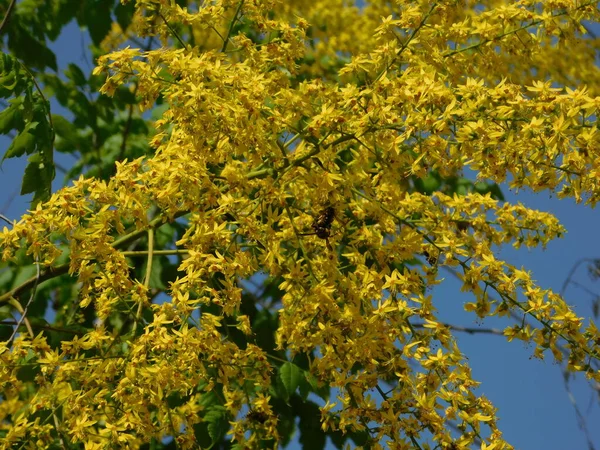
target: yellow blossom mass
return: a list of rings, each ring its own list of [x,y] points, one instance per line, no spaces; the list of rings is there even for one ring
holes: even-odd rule
[[[301,433],[330,433],[339,442],[369,448],[512,449],[501,435],[494,406],[474,389],[478,386],[451,332],[438,317],[430,287],[442,282],[441,267],[455,269],[471,299],[464,307],[478,318],[518,316],[524,325],[506,322],[505,338],[528,341],[537,357],[548,355],[599,382],[600,334],[595,325],[576,315],[559,295],[535,284],[528,272],[497,258],[499,246],[541,247],[566,232],[554,215],[503,201],[497,183],[552,192],[592,206],[600,201],[600,138],[596,120],[600,107],[600,74],[594,61],[599,41],[586,36],[586,22],[600,19],[596,1],[367,1],[361,7],[345,0],[305,1],[217,0],[210,2],[139,0],[128,30],[113,24],[94,72],[107,76],[100,92],[110,97],[124,87],[135,92],[141,110],[161,109],[149,140],[152,154],[118,162],[109,180],[82,176],[0,233],[1,259],[14,267],[27,258],[41,273],[0,294],[0,305],[26,304],[28,291],[59,276],[70,287],[56,340],[48,331],[30,335],[24,327],[15,339],[0,344],[0,437],[4,448],[59,448],[77,443],[89,448],[146,448],[172,437],[180,448],[205,448],[232,441],[236,448],[275,448],[288,442],[298,413]],[[138,49],[123,40],[130,35],[153,38],[154,46]],[[476,182],[463,177],[467,169],[477,173]],[[309,393],[325,400],[319,405],[309,399]]]

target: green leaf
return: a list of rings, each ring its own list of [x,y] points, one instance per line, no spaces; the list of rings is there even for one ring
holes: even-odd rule
[[[278,411],[278,418],[277,429],[279,433],[280,439],[280,448],[286,448],[293,436],[296,425],[294,410],[290,407],[284,404],[282,409],[276,408],[277,413]]]
[[[15,277],[12,281],[12,285],[10,289],[13,289],[26,281],[36,275],[37,270],[35,265],[29,265],[25,266],[20,266],[17,270]]]
[[[4,305],[0,307],[0,321],[2,321],[13,317],[12,312],[12,307],[8,305]]]
[[[42,70],[48,67],[56,71],[57,67],[56,55],[50,50],[46,44],[36,39],[27,29],[23,28],[21,24],[17,24],[13,23],[13,27],[9,30],[9,49],[18,51],[20,57],[25,65],[30,68],[36,68]]]
[[[31,92],[31,87],[32,81],[30,76],[17,59],[9,55],[0,52],[0,97],[5,98],[16,97],[20,95],[23,91],[27,89]]]
[[[18,120],[21,116],[18,106],[15,104],[11,104],[10,106],[0,113],[0,134],[6,134],[13,129],[17,127]]]
[[[440,175],[432,173],[430,174],[422,180],[423,184],[423,191],[428,194],[431,194],[439,189],[441,185],[441,180]]]
[[[52,121],[56,135],[59,139],[55,140],[55,147],[57,151],[64,153],[71,153],[79,150],[79,135],[76,128],[73,123],[62,116],[56,114],[52,114]]]
[[[26,365],[20,367],[17,372],[17,379],[22,382],[29,382],[33,381],[37,375],[41,373],[40,365]]]
[[[311,374],[307,372],[306,375],[307,380],[310,384],[313,392],[320,396],[320,397],[326,401],[329,399],[330,389],[328,385],[319,386],[318,380]]]
[[[321,430],[320,415],[320,408],[313,402],[309,401],[302,404],[299,410],[300,421],[299,426],[301,433],[299,440],[303,448],[314,450],[321,450],[325,447],[326,439],[326,434]]]
[[[112,23],[111,13],[110,8],[113,3],[105,0],[85,0],[83,7],[83,20],[79,20],[80,25],[87,26],[94,45],[99,46],[103,40],[110,31]]]
[[[58,103],[62,106],[66,107],[73,87],[72,87],[71,83],[67,83],[57,76],[51,73],[43,73],[45,74],[40,74],[41,80],[44,84],[44,91],[50,96],[55,96]]]
[[[208,409],[214,406],[215,405],[219,405],[220,401],[218,395],[213,391],[211,391],[206,393],[201,396],[199,401],[199,405],[206,409]]]
[[[309,381],[308,380],[309,375],[310,377],[310,373],[303,371],[302,376],[299,383],[299,391],[301,396],[303,400],[306,400],[308,396],[311,391],[311,385]]]
[[[256,339],[256,343],[263,349],[270,353],[274,352],[276,347],[275,336],[275,332],[278,327],[278,318],[267,309],[262,309],[257,313],[254,321],[252,324]]]
[[[463,196],[467,194],[468,193],[468,189],[466,185],[463,184],[459,184],[456,189],[456,194],[460,196]]]
[[[13,330],[13,326],[11,325],[6,325],[0,324],[0,341],[6,341],[9,339],[12,334]]]
[[[59,1],[46,2],[47,6],[51,6],[51,13],[47,14],[44,14],[45,30],[48,38],[52,41],[56,40],[64,26],[70,22],[74,17],[76,10],[73,6],[73,0],[57,0]],[[51,17],[47,16],[51,14]]]
[[[36,140],[34,134],[35,129],[39,124],[36,122],[30,122],[25,126],[24,130],[17,135],[7,150],[2,160],[15,157],[19,157],[26,153],[31,154],[35,150],[36,144]]]
[[[485,182],[478,182],[473,185],[474,191],[483,195],[490,193],[492,198],[499,200],[504,201],[504,197],[500,188],[497,183]]]
[[[15,89],[18,82],[16,70],[12,70],[8,72],[3,72],[0,78],[0,85],[3,89],[3,93],[7,93],[8,95],[3,95],[3,97],[10,95]]]
[[[34,153],[30,158],[23,177],[21,189],[21,194],[34,193],[32,204],[34,205],[49,198],[51,191],[51,184],[55,174],[55,169],[53,161],[53,150],[51,146],[53,133],[46,115],[50,105],[37,93],[32,94],[30,88],[24,100],[16,100],[14,106],[18,107],[19,115],[24,116],[18,118],[18,122],[25,121],[25,125],[12,142],[1,160]],[[6,114],[4,127],[11,125],[19,127],[21,123],[17,123],[16,115],[11,118]],[[2,58],[2,63],[5,68],[7,64],[13,64],[9,61],[6,65],[6,58]]]
[[[366,431],[351,431],[348,435],[354,442],[357,446],[364,446],[368,443],[369,439],[369,433]]]
[[[167,397],[167,403],[169,407],[169,408],[173,409],[179,407],[185,403],[189,398],[184,397],[177,392],[176,392]]]
[[[489,192],[489,185],[486,183],[482,182],[478,182],[474,184],[474,191],[480,194],[485,194]]]
[[[165,103],[165,104],[156,107],[152,109],[150,113],[152,121],[153,120],[157,120],[161,118],[165,112],[169,109],[169,105]]]
[[[113,102],[122,108],[128,105],[135,104],[137,103],[136,97],[134,93],[126,86],[119,86],[112,97],[111,103]],[[110,104],[110,108],[114,105]]]
[[[124,32],[128,27],[132,20],[133,14],[135,10],[135,2],[128,2],[126,5],[120,2],[115,9],[115,14],[117,22]]]
[[[329,436],[336,448],[342,448],[348,437],[348,436],[343,433],[340,431],[330,431],[328,434]]]
[[[39,364],[35,364],[36,354],[30,349],[29,349],[27,355],[21,358],[20,359],[18,365],[20,366],[17,372],[17,376],[18,380],[25,382],[29,381],[33,381],[36,375],[41,372]]]
[[[502,192],[500,186],[496,183],[492,183],[489,188],[489,192],[492,194],[492,198],[497,199],[495,200],[505,201],[505,198]]]
[[[208,433],[214,443],[222,440],[229,429],[228,413],[225,407],[218,405],[210,409],[205,415],[203,419],[208,425]]]
[[[166,223],[155,231],[155,242],[157,247],[162,248],[171,243],[175,235],[175,227],[168,223]]]
[[[286,362],[280,367],[279,372],[279,377],[286,391],[288,397],[295,393],[296,389],[297,389],[302,378],[304,378],[303,371],[299,367],[294,364],[290,362]]]
[[[47,200],[50,196],[51,192],[51,183],[54,177],[54,166],[46,162],[40,153],[36,153],[28,159],[29,163],[26,168],[22,182],[21,195],[24,195],[30,193],[34,193],[33,204],[37,204],[38,202]]]
[[[48,326],[50,325],[44,318],[40,317],[30,316],[28,314],[28,319],[32,328],[36,329],[49,327]]]
[[[10,72],[15,72],[19,65],[18,60],[12,56],[2,52],[0,60],[0,73],[2,73],[2,77],[6,76]],[[4,82],[0,81],[0,85]]]
[[[72,80],[75,85],[81,87],[87,85],[87,79],[85,75],[81,69],[76,64],[70,63],[67,68],[64,72],[68,79]]]
[[[97,111],[83,92],[75,90],[67,90],[67,99],[66,104],[75,117],[74,122],[75,126],[96,126],[97,118]],[[115,114],[113,110],[111,114]]]

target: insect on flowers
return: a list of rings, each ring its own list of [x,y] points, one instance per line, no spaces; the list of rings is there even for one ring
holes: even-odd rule
[[[331,229],[333,222],[335,218],[335,207],[329,206],[324,209],[321,212],[314,220],[310,228],[314,229],[312,233],[303,233],[300,235],[315,235],[321,239],[323,239],[326,241],[327,247],[332,252],[332,248],[329,242],[329,237],[331,237]]]

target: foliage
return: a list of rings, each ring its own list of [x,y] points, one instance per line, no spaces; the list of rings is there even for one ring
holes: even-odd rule
[[[35,82],[26,69],[13,57],[3,54],[0,63],[0,98],[12,98],[9,105],[0,115],[0,132],[7,133],[13,129],[17,129],[17,134],[12,143],[5,153],[3,159],[21,156],[26,153],[33,154],[29,158],[22,185],[21,194],[35,193],[33,200],[37,202],[49,197],[51,189],[51,183],[54,176],[53,153],[53,144],[54,138],[48,104],[42,94],[34,89]]]
[[[118,6],[105,2],[55,2],[55,8],[34,0],[18,4],[8,26],[10,56],[4,56],[2,91],[14,96],[2,117],[2,131],[19,130],[7,158],[27,153],[77,152],[82,158],[67,175],[74,182],[46,199],[47,179],[25,190],[38,193],[30,213],[0,233],[3,338],[0,348],[2,394],[0,435],[7,448],[165,448],[272,448],[289,442],[297,426],[306,448],[322,449],[328,436],[336,446],[412,448],[511,448],[503,439],[493,405],[481,394],[449,328],[439,319],[429,288],[441,282],[440,267],[459,270],[464,289],[475,298],[464,307],[482,321],[493,316],[506,319],[505,337],[531,343],[534,357],[566,360],[568,370],[599,381],[600,335],[594,323],[577,316],[558,294],[536,286],[528,272],[495,258],[500,245],[542,246],[565,232],[553,215],[504,202],[498,183],[553,192],[593,206],[600,200],[597,115],[600,103],[595,40],[587,37],[583,22],[598,19],[596,3],[565,0],[393,2],[375,0],[359,7],[343,0],[295,1],[218,0],[202,3],[143,0]],[[56,69],[55,58],[44,46],[72,16],[89,28],[98,60],[92,76],[73,64],[64,74],[37,73],[46,91],[73,113],[73,120],[47,113],[48,104],[22,67]],[[45,50],[25,57],[23,35]],[[22,319],[8,320],[17,311]]]

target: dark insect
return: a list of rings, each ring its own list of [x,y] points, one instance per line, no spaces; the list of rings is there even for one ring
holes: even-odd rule
[[[471,224],[470,222],[466,221],[456,221],[456,225],[459,231],[464,231],[468,230]]]
[[[327,247],[332,252],[332,248],[329,242],[329,237],[333,236],[331,233],[331,229],[335,216],[335,209],[331,206],[329,206],[321,211],[321,212],[314,220],[311,226],[313,232],[309,233],[300,233],[301,236],[315,235],[321,239],[323,239],[326,241]]]
[[[312,229],[317,236],[322,239],[326,239],[330,237],[331,233],[331,228],[333,221],[335,217],[335,209],[330,206],[325,208],[314,221],[312,225]]]
[[[268,415],[265,413],[261,411],[250,410],[247,415],[246,417],[249,421],[258,423],[263,424],[268,420]]]
[[[437,264],[438,259],[437,256],[433,255],[426,251],[424,251],[423,254],[427,260],[428,263],[433,266],[436,264]]]

